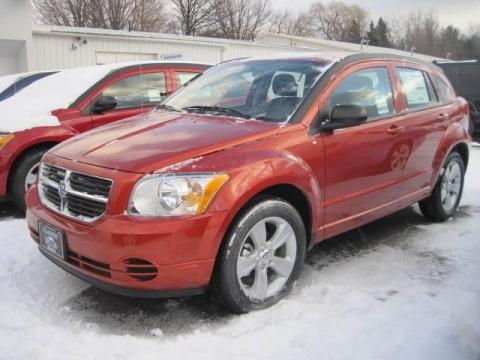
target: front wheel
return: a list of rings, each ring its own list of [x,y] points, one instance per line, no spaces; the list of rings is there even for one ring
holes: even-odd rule
[[[452,152],[448,157],[442,170],[442,174],[438,180],[433,192],[427,199],[420,201],[420,208],[424,216],[431,220],[439,222],[444,221],[453,215],[456,211],[460,202],[463,190],[464,183],[465,167],[462,157],[456,152]]]
[[[288,203],[282,200],[272,198],[258,202],[243,213],[232,226],[227,236],[219,254],[213,279],[212,288],[218,300],[229,309],[237,313],[243,313],[268,307],[276,303],[290,291],[301,270],[305,258],[306,244],[305,226],[298,212]]]
[[[48,149],[36,149],[29,152],[24,155],[15,166],[12,171],[12,177],[9,186],[9,191],[13,201],[18,208],[23,211],[26,209],[25,198],[25,194],[29,187],[36,183],[41,159],[47,150]]]

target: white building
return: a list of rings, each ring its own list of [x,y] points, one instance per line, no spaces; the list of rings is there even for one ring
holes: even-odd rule
[[[29,0],[0,0],[0,75],[8,74],[26,71],[33,66],[30,62],[30,52],[32,45],[31,5]]]
[[[387,52],[410,56],[410,53],[397,50],[364,46],[320,39],[315,39],[267,33],[262,35],[254,42],[178,35],[112,30],[50,26],[32,26],[30,0],[0,0],[0,75],[26,71],[72,68],[82,66],[125,61],[162,59],[196,61],[214,63],[240,57],[262,56],[287,52],[318,51]],[[430,61],[436,58],[414,54],[414,56]]]
[[[32,56],[32,70],[57,69],[124,61],[161,59],[168,60],[184,60],[214,63],[240,57],[263,56],[283,52],[309,50],[278,44],[271,44],[253,42],[179,35],[99,29],[50,26],[34,26],[33,31]]]

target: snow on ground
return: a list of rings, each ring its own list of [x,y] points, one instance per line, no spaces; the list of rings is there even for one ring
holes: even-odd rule
[[[0,242],[2,246],[0,261],[0,359],[252,359],[449,359],[480,359],[480,148],[473,150],[461,209],[452,220],[442,224],[432,224],[423,219],[413,207],[333,239],[322,242],[309,253],[306,267],[292,294],[275,306],[267,310],[240,316],[232,315],[203,297],[172,300],[148,300],[124,298],[96,290],[60,270],[41,256],[30,239],[23,219],[9,217],[12,211],[0,211]]]

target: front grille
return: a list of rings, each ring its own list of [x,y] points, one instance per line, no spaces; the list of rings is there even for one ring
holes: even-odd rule
[[[103,196],[103,197],[107,198],[109,194],[111,186],[111,182],[110,180],[98,178],[82,174],[72,173],[70,177],[70,185],[73,190],[87,193],[93,195]]]
[[[112,184],[111,180],[81,173],[42,163],[39,179],[39,193],[43,204],[49,208],[64,215],[86,222],[91,222],[96,220],[105,213]]]

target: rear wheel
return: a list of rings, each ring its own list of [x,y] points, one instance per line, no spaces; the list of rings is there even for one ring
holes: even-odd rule
[[[301,270],[304,261],[306,248],[306,237],[304,224],[298,212],[288,203],[279,199],[265,199],[245,211],[233,225],[219,254],[212,284],[212,289],[220,302],[235,313],[243,313],[268,307],[276,303],[290,291]]]
[[[442,170],[442,174],[438,180],[433,192],[428,199],[420,201],[419,205],[423,215],[431,220],[439,222],[446,220],[456,212],[462,196],[464,182],[465,166],[462,157],[456,152],[452,152],[448,157]]]
[[[12,176],[9,185],[9,191],[14,203],[19,209],[24,211],[26,209],[25,198],[25,193],[36,181],[38,176],[39,166],[42,157],[48,149],[42,148],[32,150],[25,154],[18,162],[13,169]]]

